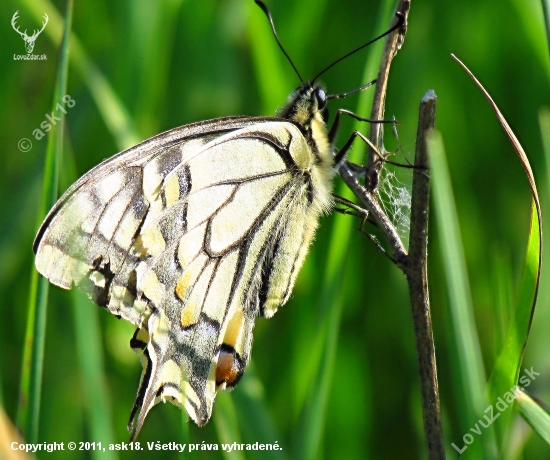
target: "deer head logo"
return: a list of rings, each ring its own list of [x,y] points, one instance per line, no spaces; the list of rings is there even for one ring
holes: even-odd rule
[[[36,39],[45,28],[48,22],[49,18],[47,14],[44,14],[44,20],[42,28],[39,30],[35,30],[33,34],[30,36],[27,35],[27,29],[25,32],[21,32],[17,26],[16,27],[16,22],[18,18],[18,11],[16,11],[12,18],[11,24],[15,31],[19,33],[22,37],[25,43],[25,47],[28,54],[32,53]]]

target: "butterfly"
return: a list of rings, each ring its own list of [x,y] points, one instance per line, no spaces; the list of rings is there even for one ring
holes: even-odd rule
[[[240,380],[250,358],[255,317],[271,317],[288,299],[322,215],[332,209],[332,180],[336,165],[345,155],[344,149],[338,152],[333,145],[335,130],[328,132],[323,118],[328,97],[315,78],[296,89],[275,117],[227,117],[190,124],[157,135],[102,162],[75,182],[51,209],[38,232],[34,244],[36,269],[53,284],[68,290],[77,285],[97,304],[137,326],[129,345],[140,354],[144,369],[128,427],[134,440],[150,410],[158,401],[169,401],[185,409],[198,426],[208,423],[217,391],[234,387]],[[278,39],[267,6],[256,0],[269,17],[274,35]]]

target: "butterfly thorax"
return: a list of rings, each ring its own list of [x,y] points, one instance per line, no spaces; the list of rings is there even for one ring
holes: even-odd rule
[[[326,95],[320,84],[307,82],[300,86],[290,95],[286,104],[277,112],[277,116],[288,120],[298,125],[312,148],[313,151],[319,159],[322,166],[328,166],[332,167],[333,161],[333,152],[328,137],[325,123],[321,114],[326,105]]]

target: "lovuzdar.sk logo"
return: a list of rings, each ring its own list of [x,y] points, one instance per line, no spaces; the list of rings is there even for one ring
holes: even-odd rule
[[[32,53],[34,49],[35,42],[38,37],[44,30],[49,20],[49,16],[45,13],[43,18],[42,27],[40,30],[35,29],[32,35],[27,35],[27,29],[23,32],[20,31],[19,26],[16,25],[16,22],[19,17],[18,15],[18,11],[16,11],[12,18],[11,24],[14,30],[23,38],[27,54],[23,55],[14,54],[14,60],[47,60],[46,54],[38,55]]]

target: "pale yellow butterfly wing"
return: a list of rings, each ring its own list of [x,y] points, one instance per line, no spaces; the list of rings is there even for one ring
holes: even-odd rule
[[[95,302],[139,327],[130,345],[141,352],[144,369],[130,424],[136,434],[151,407],[160,400],[169,400],[184,407],[199,426],[208,422],[217,389],[234,386],[239,380],[249,359],[255,317],[261,315],[269,317],[287,300],[316,228],[319,214],[330,204],[330,164],[322,162],[296,123],[270,118],[242,118],[235,117],[190,125],[159,135],[106,161],[85,175],[67,191],[47,217],[35,240],[36,266],[51,282],[65,288],[79,284]]]

